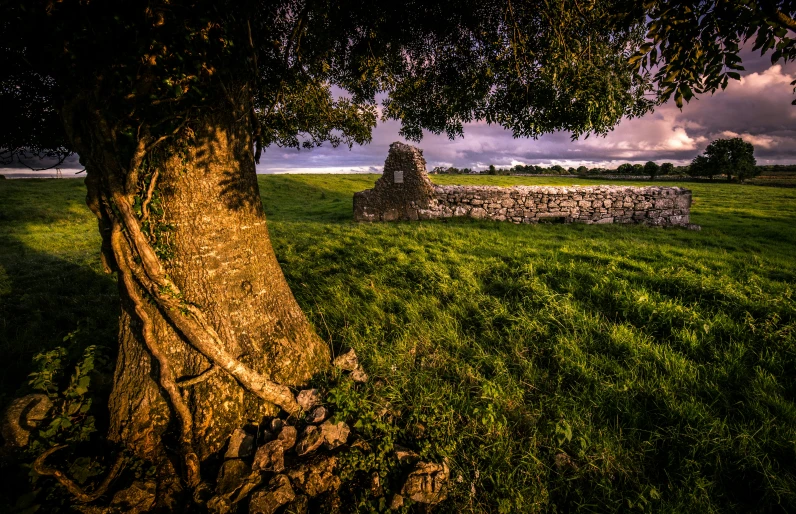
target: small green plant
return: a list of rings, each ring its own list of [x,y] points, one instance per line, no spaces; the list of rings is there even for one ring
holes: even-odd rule
[[[91,388],[92,380],[100,372],[109,372],[110,364],[106,349],[100,346],[93,345],[85,348],[64,388],[63,385],[68,352],[66,348],[60,347],[39,354],[33,358],[39,369],[30,375],[29,384],[33,390],[47,394],[54,406],[48,422],[41,427],[35,435],[30,449],[35,452],[59,444],[67,444],[88,441],[96,429],[96,421],[91,409],[95,399]],[[69,341],[76,336],[77,330],[67,336],[63,341]]]

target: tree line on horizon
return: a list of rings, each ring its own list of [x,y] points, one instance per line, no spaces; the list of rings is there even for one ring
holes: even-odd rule
[[[629,176],[647,176],[653,179],[658,176],[712,178],[724,176],[729,180],[743,181],[757,176],[764,172],[796,172],[796,165],[757,165],[754,156],[754,146],[740,138],[718,139],[710,143],[703,153],[694,158],[688,166],[676,166],[670,162],[658,163],[651,161],[641,164],[624,163],[615,168],[593,167],[582,166],[566,168],[560,165],[544,167],[539,165],[521,164],[506,168],[501,168],[491,165],[486,169],[477,171],[471,169],[439,166],[432,169],[431,174],[466,174],[511,175],[525,174],[538,175],[568,175],[591,176],[618,175]]]

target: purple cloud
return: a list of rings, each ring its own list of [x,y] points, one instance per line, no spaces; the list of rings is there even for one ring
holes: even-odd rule
[[[796,77],[796,66],[771,65],[767,58],[745,53],[744,60],[747,70],[739,83],[732,80],[726,90],[694,99],[680,111],[672,102],[639,119],[624,120],[606,137],[592,137],[572,142],[570,134],[562,132],[543,136],[537,140],[527,139],[514,139],[509,131],[480,122],[466,125],[464,137],[451,141],[445,137],[427,133],[419,144],[430,167],[441,165],[483,168],[491,164],[507,167],[517,163],[549,165],[614,167],[623,162],[667,161],[684,165],[702,151],[711,140],[721,137],[741,137],[755,145],[757,159],[760,164],[796,163],[796,107],[790,104],[794,97],[790,84]],[[258,169],[259,173],[300,172],[354,172],[381,171],[390,142],[403,140],[398,134],[399,124],[393,120],[379,124],[374,132],[372,144],[361,147],[333,149],[326,146],[309,151],[275,148],[268,148]]]

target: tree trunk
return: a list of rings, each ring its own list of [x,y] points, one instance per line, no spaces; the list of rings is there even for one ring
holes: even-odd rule
[[[87,170],[88,204],[97,215],[103,235],[103,254],[110,268],[119,270],[122,305],[119,352],[110,404],[110,439],[120,442],[148,461],[163,462],[169,448],[180,448],[171,458],[191,486],[197,485],[198,465],[223,449],[232,431],[280,410],[240,378],[238,362],[264,377],[282,385],[300,385],[329,364],[329,348],[315,333],[291,293],[272,248],[257,185],[246,105],[240,109],[216,110],[187,123],[182,130],[135,165],[120,157],[118,138],[97,110],[73,119],[70,132]],[[143,233],[162,267],[162,279],[149,280],[146,253],[137,248],[134,238],[137,230]],[[214,334],[214,349],[194,345],[196,326],[201,333]],[[139,207],[136,224],[124,219],[126,201]],[[141,175],[130,188],[130,172]],[[210,359],[221,346],[221,360]],[[229,366],[222,366],[224,355],[231,356]]]

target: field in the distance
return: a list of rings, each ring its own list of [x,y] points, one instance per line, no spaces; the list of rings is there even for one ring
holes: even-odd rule
[[[724,184],[678,184],[693,190],[692,222],[703,226],[702,232],[617,225],[523,225],[465,220],[414,223],[356,224],[351,221],[352,193],[372,186],[376,175],[279,175],[259,178],[275,249],[294,292],[320,334],[337,350],[353,347],[374,382],[380,377],[386,384],[373,394],[389,399],[409,444],[433,461],[449,456],[453,475],[450,511],[507,512],[627,510],[666,512],[796,511],[796,190]],[[63,344],[63,337],[79,328],[71,344],[114,343],[116,307],[114,281],[100,272],[96,223],[83,203],[84,189],[80,181],[9,181],[0,181],[0,400],[4,403],[23,388],[34,352]],[[448,184],[574,184],[578,180],[528,177],[434,176],[436,182]]]

